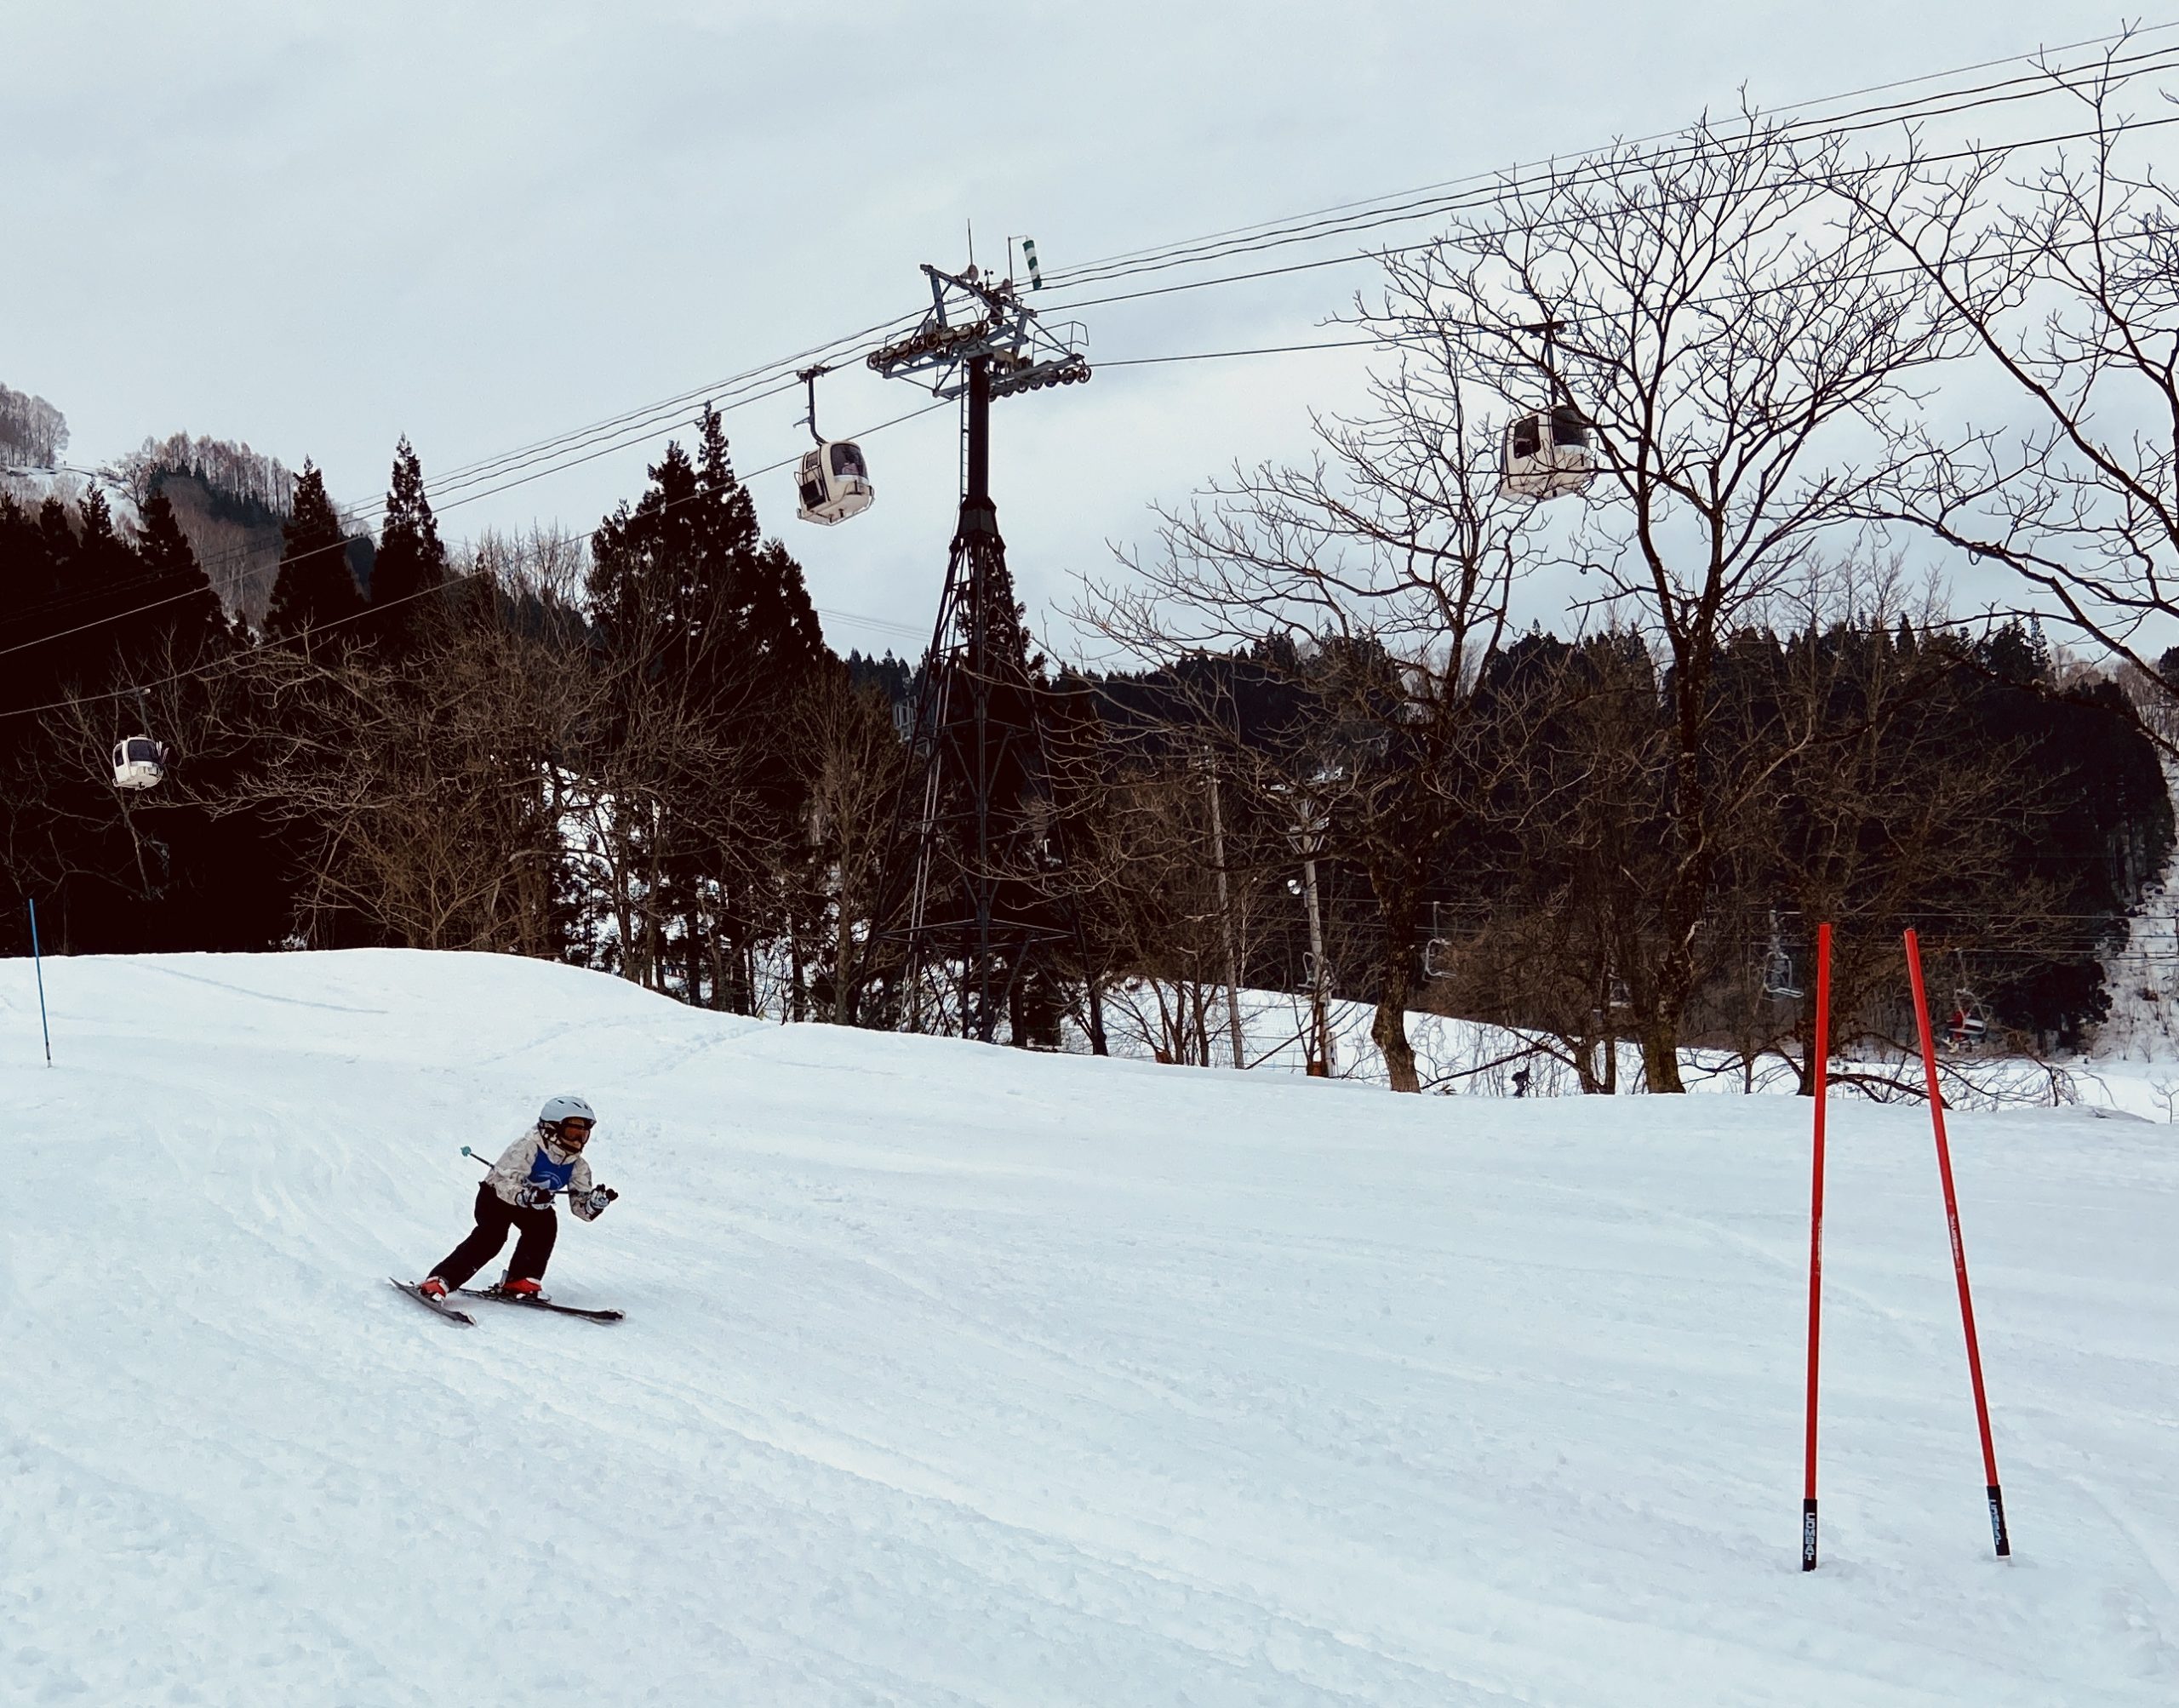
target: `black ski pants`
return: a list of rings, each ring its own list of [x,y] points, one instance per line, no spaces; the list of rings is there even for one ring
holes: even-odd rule
[[[524,1208],[507,1205],[488,1183],[480,1184],[475,1208],[476,1228],[431,1272],[455,1288],[465,1284],[500,1253],[511,1230],[521,1231],[509,1273],[512,1279],[541,1280],[557,1237],[557,1218],[552,1207]]]

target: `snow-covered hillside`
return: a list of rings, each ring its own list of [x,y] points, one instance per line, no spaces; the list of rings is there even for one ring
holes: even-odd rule
[[[1928,1127],[1919,1110],[1837,1105],[1828,1220],[1823,1568],[1797,1570],[1808,1105],[1792,1099],[1410,1100],[1350,1084],[1019,1054],[942,1042],[757,1025],[689,1011],[602,976],[510,960],[392,953],[49,962],[57,1066],[42,1066],[29,967],[0,963],[0,1076],[7,1088],[0,1273],[0,1702],[111,1705],[782,1704],[2170,1704],[2179,1688],[2179,1157],[2167,1128],[2046,1111],[1957,1121],[1957,1167],[2016,1558],[1993,1561]],[[625,1306],[612,1328],[480,1305],[473,1330],[439,1322],[382,1280],[420,1272],[464,1231],[476,1172],[458,1147],[493,1148],[556,1090],[598,1105],[594,1167],[623,1197],[595,1226],[565,1225],[549,1282],[563,1299]]]

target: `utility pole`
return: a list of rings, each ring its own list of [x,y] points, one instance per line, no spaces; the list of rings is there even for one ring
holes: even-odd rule
[[[1310,977],[1314,1051],[1307,1070],[1312,1076],[1331,1077],[1334,1071],[1331,1041],[1328,1020],[1327,975],[1315,858],[1305,860],[1304,873],[1311,945]]]
[[[1101,1008],[1077,909],[1050,900],[1048,882],[1065,867],[1063,837],[1049,774],[1038,685],[1028,678],[989,478],[989,420],[993,399],[1090,379],[1079,325],[1050,332],[1020,301],[1009,280],[992,283],[971,266],[957,276],[925,265],[933,306],[913,333],[870,354],[867,366],[880,375],[926,381],[935,396],[964,402],[963,494],[941,597],[909,734],[911,765],[895,808],[897,839],[908,851],[880,886],[880,921],[905,917],[888,933],[904,940],[903,974],[912,1029],[923,1030],[926,974],[941,968],[957,979],[961,1036],[992,1043],[1033,960],[1071,938],[1082,966],[1092,1049],[1106,1054]]]
[[[1294,795],[1295,814],[1289,836],[1292,848],[1303,860],[1304,887],[1311,947],[1307,968],[1311,993],[1311,1038],[1307,1071],[1311,1077],[1331,1077],[1335,1071],[1329,1016],[1328,967],[1324,950],[1316,860],[1321,853],[1330,823],[1329,808],[1318,790],[1325,780],[1321,776]]]
[[[1207,748],[1202,756],[1208,779],[1212,829],[1215,884],[1223,942],[1232,1065],[1237,1069],[1245,1069],[1246,1064],[1242,1015],[1238,998],[1238,976],[1236,938],[1231,910],[1218,770],[1214,755]]]

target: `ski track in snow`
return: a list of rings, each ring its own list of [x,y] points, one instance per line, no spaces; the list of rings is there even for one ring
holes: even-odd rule
[[[0,1063],[14,1119],[0,1285],[10,1345],[0,1401],[0,1705],[893,1704],[2165,1705],[2179,1699],[2178,1157],[2166,1128],[2043,1113],[1953,1118],[1962,1216],[2016,1558],[1993,1561],[1936,1168],[1922,1111],[1835,1103],[1827,1231],[1822,1569],[1798,1571],[1808,1105],[1791,1099],[1408,1100],[1347,1084],[1047,1057],[699,1014],[599,975],[510,959],[368,952],[49,961],[57,1067],[42,1066],[29,967],[0,964]],[[464,1231],[477,1172],[458,1147],[495,1153],[548,1093],[570,1088],[600,1105],[593,1168],[624,1196],[594,1226],[564,1219],[549,1283],[564,1302],[626,1308],[613,1326],[501,1310],[449,1330],[382,1282],[421,1271]]]

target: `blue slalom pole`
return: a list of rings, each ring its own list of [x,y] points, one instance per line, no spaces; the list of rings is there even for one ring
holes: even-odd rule
[[[41,959],[39,951],[34,898],[26,898],[29,912],[30,932],[39,1003],[46,1061],[49,1066],[52,1065],[49,1025],[43,984]]]

